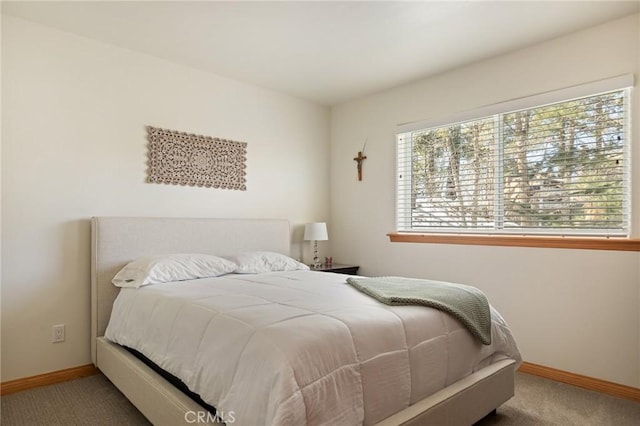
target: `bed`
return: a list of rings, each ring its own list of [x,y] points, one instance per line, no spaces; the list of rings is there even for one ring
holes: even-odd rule
[[[213,422],[212,418],[197,415],[204,412],[204,408],[172,385],[159,374],[123,347],[104,338],[119,289],[110,282],[124,265],[138,257],[172,253],[199,253],[226,256],[248,251],[266,251],[289,254],[291,234],[288,221],[282,220],[147,218],[130,218],[102,217],[92,219],[92,301],[91,352],[93,362],[150,421],[157,425],[169,425]],[[482,418],[514,395],[514,373],[519,357],[516,351],[510,355],[475,356],[474,366],[463,367],[454,380],[446,377],[442,387],[425,394],[417,380],[413,386],[397,385],[396,396],[405,401],[391,411],[387,395],[377,402],[378,395],[372,392],[371,380],[394,383],[395,378],[402,374],[393,370],[396,361],[374,368],[377,372],[367,376],[362,371],[362,381],[368,380],[369,386],[360,385],[364,397],[358,396],[358,391],[351,388],[340,397],[346,400],[365,400],[361,405],[369,407],[362,415],[357,401],[353,402],[354,410],[361,420],[354,422],[352,417],[344,417],[346,424],[362,423],[383,425],[424,424],[469,425]],[[272,286],[283,300],[300,299],[297,309],[322,310],[311,303],[323,300],[334,292],[344,292],[340,298],[362,301],[364,310],[380,310],[379,304],[345,285],[343,275],[310,271],[293,271],[265,274],[265,278],[250,275],[213,278],[213,285],[225,292],[235,287],[244,289],[245,296],[259,293],[266,284]],[[411,317],[418,307],[398,307],[385,312],[387,318]],[[335,401],[323,399],[326,387],[313,394],[313,403],[329,412]],[[253,399],[258,406],[261,394],[250,395],[251,388],[239,386],[240,398]],[[312,324],[322,337],[323,324],[328,323],[325,317],[338,316],[332,312],[329,316],[322,312],[322,321]],[[206,286],[204,281],[197,280],[192,299],[203,299],[199,292]],[[274,416],[267,423],[284,423],[289,409]],[[241,414],[226,418],[228,423],[243,424]],[[299,298],[302,286],[310,293],[308,298]],[[252,364],[246,364],[239,371],[249,374]],[[346,324],[355,321],[352,316],[339,319]],[[221,353],[220,357],[233,359],[235,355]],[[143,294],[159,293],[159,287]],[[453,320],[448,320],[448,328],[454,329]],[[269,356],[265,356],[265,365],[269,365]],[[243,411],[236,402],[235,411]],[[263,296],[267,301],[276,296]],[[169,285],[162,291],[172,291]],[[389,368],[390,374],[380,374]],[[324,423],[313,420],[309,424]],[[360,344],[360,351],[367,344]],[[342,387],[341,382],[334,386]]]

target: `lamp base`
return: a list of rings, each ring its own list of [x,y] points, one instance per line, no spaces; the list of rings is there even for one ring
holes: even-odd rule
[[[318,241],[316,240],[314,240],[314,252],[313,263],[311,266],[312,269],[320,269],[321,266],[318,255]]]

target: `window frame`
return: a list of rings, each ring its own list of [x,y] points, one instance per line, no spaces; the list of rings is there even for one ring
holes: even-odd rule
[[[416,242],[520,246],[572,248],[577,245],[579,249],[585,246],[597,246],[607,250],[614,246],[613,250],[636,250],[635,244],[627,245],[628,241],[637,241],[630,238],[633,233],[632,225],[631,172],[631,115],[630,111],[633,81],[633,75],[629,74],[616,77],[508,101],[483,107],[473,110],[435,120],[423,121],[402,124],[396,127],[396,153],[395,220],[396,232],[388,234],[392,242]],[[403,200],[399,192],[401,165],[399,136],[406,133],[446,126],[458,123],[479,120],[493,116],[497,117],[515,111],[535,108],[551,104],[565,102],[573,99],[588,97],[624,89],[625,115],[624,129],[626,142],[624,146],[625,168],[628,173],[624,184],[627,201],[625,205],[625,230],[626,234],[584,230],[552,232],[540,228],[518,229],[492,229],[442,228],[405,230],[400,227],[400,213]],[[498,156],[495,161],[503,161]]]
[[[640,251],[640,239],[621,237],[575,237],[504,235],[497,234],[487,235],[463,234],[448,234],[408,232],[394,232],[387,235],[392,243],[414,243],[437,244],[469,245],[490,246],[572,249],[608,250],[619,251]]]

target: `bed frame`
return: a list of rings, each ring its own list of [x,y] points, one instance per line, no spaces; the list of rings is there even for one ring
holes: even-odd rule
[[[124,265],[137,257],[173,253],[202,253],[223,256],[251,250],[273,251],[289,255],[291,235],[289,223],[285,220],[160,218],[92,217],[91,292],[91,354],[93,362],[105,375],[154,425],[168,425],[191,424],[195,418],[193,413],[204,412],[204,408],[185,395],[146,365],[120,346],[107,341],[103,337],[119,289],[111,284],[111,279]],[[380,422],[377,426],[438,424],[469,426],[493,411],[514,395],[514,375],[515,361],[503,360],[482,369]]]

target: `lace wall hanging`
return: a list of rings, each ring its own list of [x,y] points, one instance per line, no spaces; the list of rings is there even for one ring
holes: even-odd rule
[[[149,144],[148,155],[149,156],[147,181],[151,183],[158,183],[195,186],[246,191],[246,153],[247,143],[192,134],[147,126],[147,132]]]

